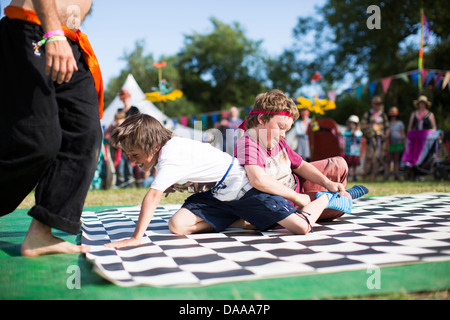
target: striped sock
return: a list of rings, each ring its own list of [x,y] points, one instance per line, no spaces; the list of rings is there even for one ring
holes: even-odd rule
[[[359,185],[354,185],[353,187],[347,190],[353,200],[361,197],[368,193],[369,193],[369,191],[365,186]]]

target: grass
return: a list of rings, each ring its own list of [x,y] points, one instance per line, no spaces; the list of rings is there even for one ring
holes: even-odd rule
[[[370,191],[368,196],[376,196],[402,194],[413,194],[431,192],[443,192],[450,193],[450,181],[435,181],[429,180],[420,182],[400,181],[378,182],[357,182],[368,187]],[[85,202],[85,207],[94,206],[131,206],[141,204],[143,198],[148,190],[135,188],[133,189],[90,190]],[[183,203],[185,199],[189,194],[181,193],[172,193],[167,197],[163,197],[161,203]],[[34,204],[34,192],[31,192],[18,208],[21,209],[31,208]],[[355,184],[349,181],[348,188]]]

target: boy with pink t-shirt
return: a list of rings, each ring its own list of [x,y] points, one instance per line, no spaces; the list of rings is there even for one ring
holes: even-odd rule
[[[311,223],[317,220],[331,220],[339,217],[345,212],[341,209],[352,205],[344,197],[355,199],[367,193],[367,188],[360,186],[355,186],[346,192],[345,188],[348,172],[348,167],[343,157],[335,157],[309,163],[303,159],[289,147],[284,139],[288,130],[292,127],[293,123],[298,117],[298,109],[294,101],[278,90],[273,90],[270,92],[261,94],[256,97],[254,108],[247,117],[241,128],[246,130],[245,134],[237,143],[235,150],[235,155],[245,169],[251,185],[260,191],[281,196],[301,208],[308,205],[308,209],[316,212],[306,212],[316,217]],[[309,205],[324,194],[328,197],[329,202],[324,209],[320,205],[316,207]]]

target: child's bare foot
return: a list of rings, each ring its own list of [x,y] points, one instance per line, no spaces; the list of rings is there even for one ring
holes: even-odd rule
[[[252,230],[258,229],[257,228],[248,222],[242,219],[238,219],[240,220],[237,220],[232,224],[228,227],[233,228],[240,228]]]
[[[54,236],[51,232],[51,228],[34,219],[33,219],[30,225],[29,229],[21,247],[21,252],[22,256],[35,257],[48,254],[55,254],[62,253],[60,254],[75,253],[85,253],[90,251],[90,246],[79,246],[68,242]]]

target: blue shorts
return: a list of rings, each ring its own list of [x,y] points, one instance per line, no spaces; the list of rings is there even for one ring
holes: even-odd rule
[[[205,221],[213,227],[217,233],[224,230],[237,220],[241,218],[245,220],[262,231],[269,229],[274,226],[280,221],[286,218],[298,210],[287,200],[280,196],[276,196],[261,192],[256,189],[252,188],[240,200],[226,201],[221,201],[215,198],[208,192],[195,194],[186,199],[182,207],[187,209]]]

